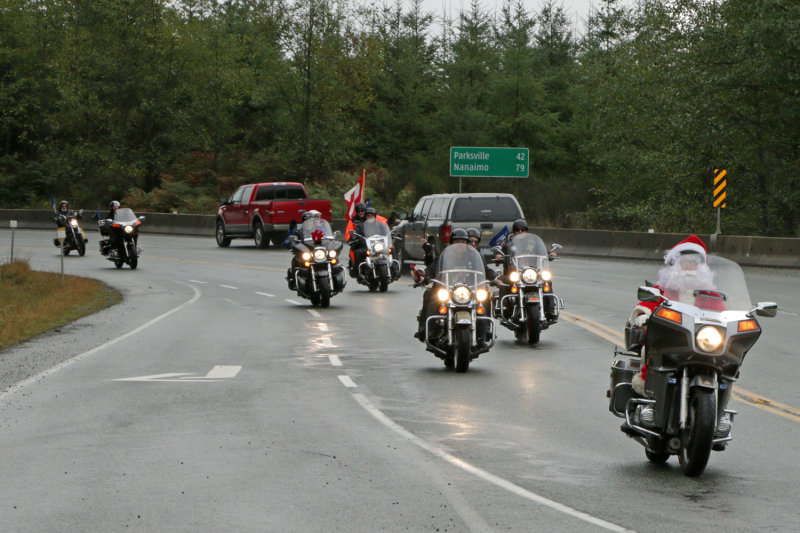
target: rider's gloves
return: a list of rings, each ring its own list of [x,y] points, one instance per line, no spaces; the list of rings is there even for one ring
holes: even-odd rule
[[[633,323],[633,325],[637,327],[641,327],[645,325],[650,317],[650,313],[642,313],[634,318]]]

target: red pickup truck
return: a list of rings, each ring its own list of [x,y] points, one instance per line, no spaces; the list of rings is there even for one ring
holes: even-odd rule
[[[270,241],[276,246],[280,246],[284,241],[292,221],[300,222],[302,211],[316,210],[322,213],[322,217],[330,222],[332,218],[330,199],[309,199],[305,188],[301,183],[285,182],[273,182],[244,185],[238,188],[229,199],[222,201],[216,215],[216,241],[219,247],[228,247],[232,238],[252,237],[257,247],[266,248]]]

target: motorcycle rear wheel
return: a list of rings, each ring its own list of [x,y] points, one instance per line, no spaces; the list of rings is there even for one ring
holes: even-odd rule
[[[687,427],[681,437],[681,449],[679,455],[679,461],[683,472],[686,476],[693,477],[699,476],[704,471],[710,455],[716,418],[716,404],[713,392],[705,389],[693,389],[689,399],[689,409]]]
[[[462,326],[456,329],[455,341],[456,359],[456,372],[463,373],[467,371],[469,367],[471,351],[471,329],[467,326]]]

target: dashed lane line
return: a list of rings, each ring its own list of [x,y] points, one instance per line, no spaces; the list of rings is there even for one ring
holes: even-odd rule
[[[222,288],[225,288],[233,290],[238,290],[238,287],[228,285],[220,284],[218,286]]]
[[[275,295],[273,294],[262,292],[255,292],[255,294],[264,296],[269,297],[275,297]]]
[[[335,355],[332,355],[328,356],[330,362],[332,366],[336,366],[339,367],[343,366],[343,365],[339,357]]]

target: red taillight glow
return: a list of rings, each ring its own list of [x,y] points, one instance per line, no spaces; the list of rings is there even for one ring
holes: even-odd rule
[[[440,241],[445,244],[450,244],[450,239],[452,228],[450,225],[442,225],[440,229]]]

